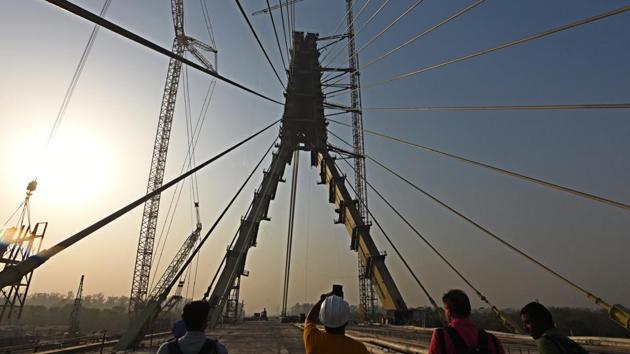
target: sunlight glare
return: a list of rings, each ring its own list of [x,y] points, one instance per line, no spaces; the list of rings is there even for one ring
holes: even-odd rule
[[[85,127],[73,127],[67,126],[60,130],[46,151],[42,153],[44,144],[31,144],[32,139],[24,137],[20,140],[14,140],[12,150],[12,170],[13,178],[20,184],[24,185],[33,178],[37,176],[38,186],[35,194],[40,201],[53,205],[76,205],[84,202],[97,200],[109,190],[109,184],[112,178],[113,159],[107,145],[99,134]],[[44,134],[36,134],[36,136],[47,136]]]

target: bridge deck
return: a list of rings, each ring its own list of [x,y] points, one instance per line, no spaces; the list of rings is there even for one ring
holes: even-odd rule
[[[240,353],[244,354],[255,353],[259,353],[301,354],[305,353],[302,340],[302,332],[294,326],[289,324],[283,324],[279,322],[271,320],[272,321],[249,321],[236,325],[232,325],[214,329],[209,334],[210,336],[218,339],[229,348],[230,353]]]
[[[292,324],[284,324],[274,320],[245,322],[235,325],[226,325],[207,332],[210,337],[218,339],[228,347],[230,354],[251,354],[255,353],[268,354],[304,354],[301,329]],[[398,353],[402,352],[382,345],[383,342],[413,348],[413,352],[426,353],[432,331],[415,327],[397,326],[350,326],[346,333],[364,342],[371,353]],[[507,354],[538,354],[535,344],[532,339],[526,336],[519,336],[497,333]],[[586,345],[585,348],[591,353],[614,354],[630,354],[630,341],[627,345]],[[148,353],[154,353],[160,341],[153,341],[152,345],[137,352]]]

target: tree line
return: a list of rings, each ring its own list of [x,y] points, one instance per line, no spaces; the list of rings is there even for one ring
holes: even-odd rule
[[[79,318],[82,332],[87,333],[105,330],[112,334],[119,333],[125,329],[129,320],[127,310],[129,298],[125,296],[106,296],[101,293],[83,296],[82,307]],[[629,333],[611,321],[605,311],[582,308],[565,308],[551,307],[550,309],[559,328],[568,335],[583,336],[630,337]],[[74,295],[71,291],[65,295],[58,293],[35,293],[29,296],[19,323],[25,325],[37,327],[52,326],[59,327],[68,326],[70,315],[74,301]],[[473,311],[472,318],[481,328],[500,331],[504,330],[495,315],[488,309],[480,308]],[[289,308],[289,314],[294,315],[307,314],[314,305],[309,303],[297,303]],[[165,325],[179,318],[181,307],[176,307],[171,313],[163,314],[162,324]],[[519,311],[514,309],[502,310],[515,321],[520,324]],[[351,318],[359,320],[360,312],[357,306],[351,306]],[[386,312],[381,308],[377,308],[376,313],[382,317]]]

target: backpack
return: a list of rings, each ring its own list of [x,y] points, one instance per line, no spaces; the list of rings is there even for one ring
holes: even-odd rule
[[[488,337],[492,339],[495,350],[495,353],[498,353],[498,343],[495,336],[486,332],[483,330],[479,329],[478,334],[477,347],[469,348],[454,327],[449,326],[443,328],[437,329],[437,334],[441,349],[442,349],[442,354],[446,354],[446,340],[443,331],[447,331],[453,343],[457,354],[490,354],[488,343]]]
[[[203,345],[198,354],[217,354],[217,340],[206,339]],[[168,342],[167,347],[170,354],[184,354],[181,349],[178,343],[177,338]]]
[[[548,334],[543,336],[543,338],[553,343],[560,353],[565,354],[588,354],[588,352],[577,343],[570,339],[566,337],[557,335],[552,335]]]

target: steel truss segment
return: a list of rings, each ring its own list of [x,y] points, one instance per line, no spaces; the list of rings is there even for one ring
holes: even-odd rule
[[[233,247],[227,251],[225,265],[209,298],[211,309],[209,317],[209,324],[212,329],[218,323],[230,291],[236,283],[238,277],[243,273],[246,260],[249,249],[255,246],[258,232],[261,221],[268,219],[267,215],[270,201],[274,199],[276,189],[282,178],[286,165],[290,162],[293,148],[281,143],[279,149],[273,155],[270,168],[263,175],[263,180],[253,199],[251,208],[242,220],[238,235]]]
[[[14,266],[19,263],[28,258],[33,254],[38,254],[48,226],[48,222],[39,222],[33,227],[29,224],[0,231],[0,271]],[[14,315],[19,320],[21,316],[33,275],[33,271],[25,274],[15,283],[0,290],[0,321],[5,320],[12,320]],[[28,198],[23,209],[27,214],[29,205]]]
[[[366,266],[366,274],[371,280],[383,306],[387,311],[399,312],[407,310],[407,306],[390,273],[384,261],[385,257],[377,248],[370,234],[369,229],[361,217],[356,203],[352,198],[344,183],[335,183],[335,181],[343,180],[343,176],[336,167],[334,160],[327,151],[319,151],[317,155],[317,164],[323,182],[334,188],[334,202],[336,206],[343,214],[344,223],[352,242],[352,235],[362,264]]]
[[[208,323],[211,327],[216,326],[225,307],[230,291],[243,271],[249,249],[256,245],[260,222],[269,219],[267,215],[270,201],[274,199],[277,187],[282,180],[285,168],[291,161],[294,151],[305,150],[311,153],[311,165],[319,167],[322,182],[329,185],[329,201],[334,203],[339,216],[337,222],[344,224],[351,238],[351,242],[358,253],[364,275],[365,287],[374,282],[375,289],[385,308],[396,321],[408,309],[384,262],[384,255],[379,252],[369,233],[369,227],[360,213],[358,203],[350,195],[345,185],[345,178],[341,175],[328,151],[326,124],[324,116],[324,104],[321,89],[321,68],[319,62],[316,42],[317,35],[309,33],[293,32],[293,53],[291,61],[285,108],[283,116],[278,149],[273,155],[271,165],[263,174],[263,179],[259,189],[255,192],[251,206],[241,223],[234,245],[227,251],[223,268],[209,298],[211,309]]]

